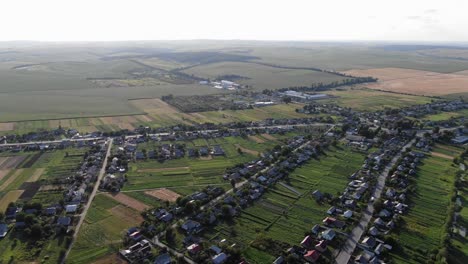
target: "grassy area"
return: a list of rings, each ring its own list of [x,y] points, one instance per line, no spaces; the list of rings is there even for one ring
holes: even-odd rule
[[[428,115],[422,118],[425,120],[432,121],[439,121],[448,120],[452,118],[454,118],[463,117],[468,115],[468,111],[466,108],[465,110],[453,112],[442,112],[437,114],[429,115]]]
[[[371,111],[382,110],[386,108],[400,108],[418,104],[423,104],[430,103],[433,99],[428,97],[408,95],[384,92],[368,89],[348,89],[344,90],[340,90],[328,91],[325,93],[337,96],[337,98],[321,100],[318,102],[330,102],[335,103],[341,106],[350,107],[356,110],[363,111]]]
[[[276,89],[294,86],[307,86],[313,83],[330,83],[336,81],[340,81],[344,79],[343,77],[329,73],[310,70],[277,68],[248,62],[221,62],[217,63],[207,64],[190,68],[183,72],[206,78],[215,79],[219,76],[226,75],[236,75],[246,77],[246,79],[239,80],[238,83],[250,86],[257,90],[270,89]]]
[[[448,219],[447,213],[451,203],[451,199],[454,194],[454,186],[455,174],[459,167],[452,163],[452,159],[434,156],[431,156],[423,160],[423,164],[419,168],[414,180],[417,186],[416,193],[411,196],[409,204],[411,207],[409,213],[403,217],[404,226],[395,234],[392,234],[399,242],[401,249],[396,251],[392,251],[391,257],[398,263],[419,263],[427,261],[430,253],[434,250],[438,250],[447,234],[446,226]],[[435,147],[434,151],[439,152],[445,150],[440,147]],[[454,152],[456,148],[452,148]]]
[[[330,147],[325,154],[317,160],[312,160],[290,174],[289,179],[285,183],[294,188],[298,193],[294,192],[279,184],[269,189],[265,195],[251,207],[243,211],[240,217],[236,218],[230,223],[224,223],[207,232],[204,236],[209,239],[221,239],[225,238],[240,245],[243,249],[243,253],[251,263],[262,263],[269,262],[276,257],[252,247],[250,243],[259,237],[264,237],[287,243],[291,245],[299,244],[305,233],[314,225],[321,222],[326,215],[326,211],[329,206],[318,204],[310,193],[317,189],[323,193],[327,192],[333,195],[344,190],[348,181],[347,177],[362,166],[364,154],[355,152],[346,147]]]
[[[97,195],[93,201],[78,235],[77,239],[72,249],[68,258],[68,263],[89,263],[108,254],[116,252],[121,246],[124,231],[128,228],[139,224],[142,219],[137,212],[120,204],[114,200],[104,195]]]

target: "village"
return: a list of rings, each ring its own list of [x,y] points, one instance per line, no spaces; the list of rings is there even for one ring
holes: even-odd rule
[[[259,153],[255,159],[226,168],[224,174],[218,177],[230,187],[207,186],[201,190],[179,197],[176,201],[145,212],[143,224],[138,223],[124,232],[124,246],[119,252],[121,257],[131,263],[142,263],[150,261],[154,263],[247,263],[240,252],[239,246],[227,236],[208,242],[204,233],[242,217],[247,209],[259,203],[263,196],[278,185],[297,193],[295,188],[287,184],[290,175],[312,160],[320,160],[330,147],[343,146],[365,156],[361,168],[348,175],[341,175],[349,180],[346,187],[337,195],[319,189],[311,190],[310,195],[316,203],[328,208],[322,222],[311,223],[304,227],[305,236],[295,244],[290,244],[278,253],[273,263],[331,263],[335,259],[342,263],[387,263],[396,241],[388,236],[401,225],[401,216],[412,210],[408,200],[412,193],[413,180],[421,163],[431,151],[436,141],[460,146],[468,141],[468,129],[461,126],[466,117],[448,122],[434,122],[418,123],[414,120],[433,113],[468,109],[468,103],[457,100],[384,111],[362,112],[332,104],[309,103],[296,111],[311,115],[322,114],[308,118],[288,119],[270,119],[254,122],[165,127],[161,128],[140,127],[134,131],[123,131],[112,134],[98,132],[80,135],[75,129],[47,131],[25,135],[7,135],[2,137],[1,153],[9,153],[66,151],[70,149],[86,149],[82,161],[68,177],[55,182],[63,191],[63,198],[52,203],[10,204],[5,209],[4,223],[0,225],[0,237],[6,237],[9,232],[22,232],[33,237],[51,237],[55,234],[66,237],[68,250],[62,253],[62,258],[67,256],[96,192],[117,194],[133,181],[128,179],[129,164],[152,161],[162,163],[182,159],[209,159],[227,156],[227,150],[220,145],[187,146],[186,142],[202,139],[247,138],[261,134],[272,135],[295,134],[272,148]],[[319,94],[311,96],[286,90],[283,95],[302,102],[324,96]],[[156,145],[152,149],[141,148],[149,142]],[[339,116],[338,121],[329,116]],[[240,146],[237,151],[242,154]]]

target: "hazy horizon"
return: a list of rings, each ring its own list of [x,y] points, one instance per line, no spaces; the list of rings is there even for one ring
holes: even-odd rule
[[[206,40],[286,41],[315,42],[438,42],[468,42],[468,17],[464,13],[468,8],[468,2],[460,0],[449,0],[442,2],[434,0],[424,1],[405,1],[399,0],[388,2],[365,0],[357,2],[334,0],[323,2],[297,0],[289,1],[250,1],[242,0],[233,2],[208,0],[194,1],[156,1],[140,0],[132,1],[114,0],[67,2],[54,0],[34,1],[25,0],[20,2],[12,1],[3,4],[4,13],[0,18],[2,29],[1,41],[91,42]]]

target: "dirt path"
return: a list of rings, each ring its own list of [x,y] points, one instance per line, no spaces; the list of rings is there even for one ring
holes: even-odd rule
[[[134,209],[140,212],[150,208],[151,207],[133,198],[122,193],[115,194],[107,193],[105,195],[115,200],[124,205]]]
[[[449,155],[438,152],[431,152],[431,154],[432,156],[444,158],[449,159],[453,159],[454,157]]]

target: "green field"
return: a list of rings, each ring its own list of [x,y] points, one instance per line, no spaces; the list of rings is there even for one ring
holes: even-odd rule
[[[294,86],[309,86],[313,83],[329,83],[343,80],[343,77],[328,73],[309,70],[289,69],[278,68],[246,62],[222,62],[192,67],[184,72],[211,79],[215,79],[219,76],[226,75],[236,75],[245,77],[249,79],[237,81],[241,84],[248,85],[257,90],[270,89],[276,89]]]
[[[348,89],[344,90],[339,90],[329,91],[325,92],[338,97],[336,98],[320,100],[317,102],[328,102],[337,104],[341,106],[350,107],[359,111],[373,111],[382,110],[386,108],[399,108],[411,106],[417,104],[425,104],[431,102],[432,98],[419,96],[407,95],[384,92],[368,89]]]
[[[436,114],[430,115],[423,117],[424,120],[433,121],[439,121],[448,120],[452,118],[466,117],[468,115],[468,111],[466,108],[465,110],[453,112],[443,112]]]
[[[447,213],[450,206],[453,202],[451,199],[454,194],[454,186],[455,174],[459,167],[452,163],[452,159],[431,156],[423,160],[423,164],[419,166],[415,180],[417,188],[415,194],[410,197],[410,209],[408,214],[403,217],[404,226],[397,233],[392,234],[399,242],[401,249],[396,251],[392,251],[391,256],[398,263],[419,263],[427,261],[430,254],[434,250],[438,250],[446,234],[446,223],[448,219]],[[434,151],[441,153],[445,151],[440,147],[435,147]],[[451,147],[452,151],[458,150]]]
[[[68,258],[68,263],[88,263],[106,255],[118,251],[122,246],[123,233],[127,228],[138,225],[142,218],[138,218],[139,214],[133,210],[118,203],[114,200],[103,195],[97,195],[94,200],[87,214],[84,222],[80,230],[76,241],[72,249]],[[111,210],[116,208],[120,208],[127,214],[124,216],[113,214]]]

